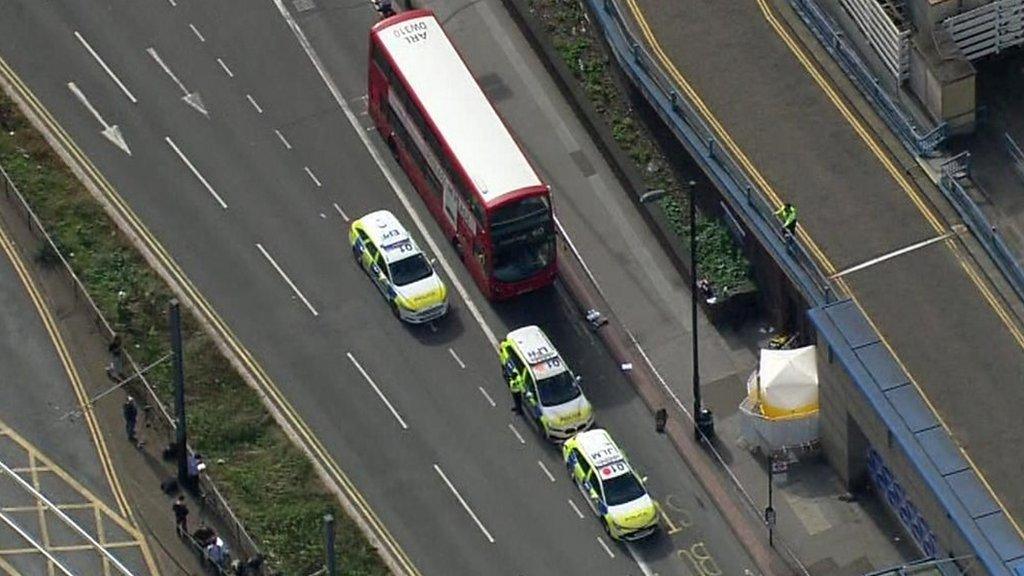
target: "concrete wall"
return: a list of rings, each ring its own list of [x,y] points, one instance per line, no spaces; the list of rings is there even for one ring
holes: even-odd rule
[[[872,486],[867,467],[867,454],[869,445],[881,455],[887,466],[906,492],[906,501],[911,502],[926,521],[939,547],[939,555],[950,554],[956,556],[972,554],[970,546],[950,520],[944,508],[911,461],[895,435],[887,426],[865,395],[859,390],[839,360],[831,356],[827,341],[818,337],[822,447],[827,460],[838,473],[849,490],[858,492]],[[886,494],[876,494],[881,501],[886,499]],[[907,536],[913,538],[908,529]]]
[[[947,122],[953,133],[966,133],[974,130],[976,101],[975,82],[975,70],[972,64],[964,58],[945,30],[938,30],[932,33],[917,33],[912,41],[909,81],[909,89],[916,96],[935,122]]]

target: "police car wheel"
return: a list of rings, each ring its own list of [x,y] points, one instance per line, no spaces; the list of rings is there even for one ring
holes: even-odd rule
[[[607,535],[614,540],[614,538],[611,533],[611,529],[609,525],[607,520],[603,519],[602,520],[602,526],[606,534]]]
[[[397,303],[393,301],[389,301],[389,306],[391,310],[392,313],[395,317],[400,319],[400,314],[399,309]]]
[[[360,259],[360,252],[358,248],[354,245],[353,245],[352,249],[352,253],[353,257],[357,264],[361,264]]]

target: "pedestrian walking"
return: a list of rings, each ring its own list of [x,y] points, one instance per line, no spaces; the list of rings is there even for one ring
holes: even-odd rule
[[[781,220],[783,229],[790,235],[794,235],[797,223],[797,215],[796,208],[788,202],[783,204],[783,206],[773,213]]]
[[[107,367],[107,373],[109,378],[115,382],[120,382],[124,376],[124,356],[122,340],[120,334],[115,334],[108,347],[108,351],[110,355],[111,360]]]
[[[189,510],[186,503],[184,495],[179,495],[178,497],[172,505],[172,510],[175,517],[176,530],[179,536],[183,536],[188,535],[188,520]]]
[[[125,422],[126,431],[128,439],[133,443],[138,444],[136,436],[136,429],[138,414],[138,407],[133,397],[129,395],[126,400],[123,406],[123,415]]]

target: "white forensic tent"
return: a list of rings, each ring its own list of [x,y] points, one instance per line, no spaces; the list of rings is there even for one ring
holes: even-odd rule
[[[818,379],[816,346],[808,346],[802,348],[787,350],[761,349],[759,368],[752,373],[747,383],[747,395],[739,406],[743,416],[743,433],[747,439],[772,452],[791,446],[812,444],[818,439]]]

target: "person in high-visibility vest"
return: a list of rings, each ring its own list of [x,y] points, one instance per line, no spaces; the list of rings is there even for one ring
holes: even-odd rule
[[[787,231],[791,235],[795,233],[797,222],[797,215],[795,207],[789,203],[784,203],[782,207],[773,213],[781,220],[783,229]]]
[[[502,343],[499,354],[505,379],[509,387],[513,400],[513,406],[512,411],[518,413],[522,413],[522,398],[524,391],[524,375],[519,373],[511,359],[513,352],[507,348],[507,344]]]

